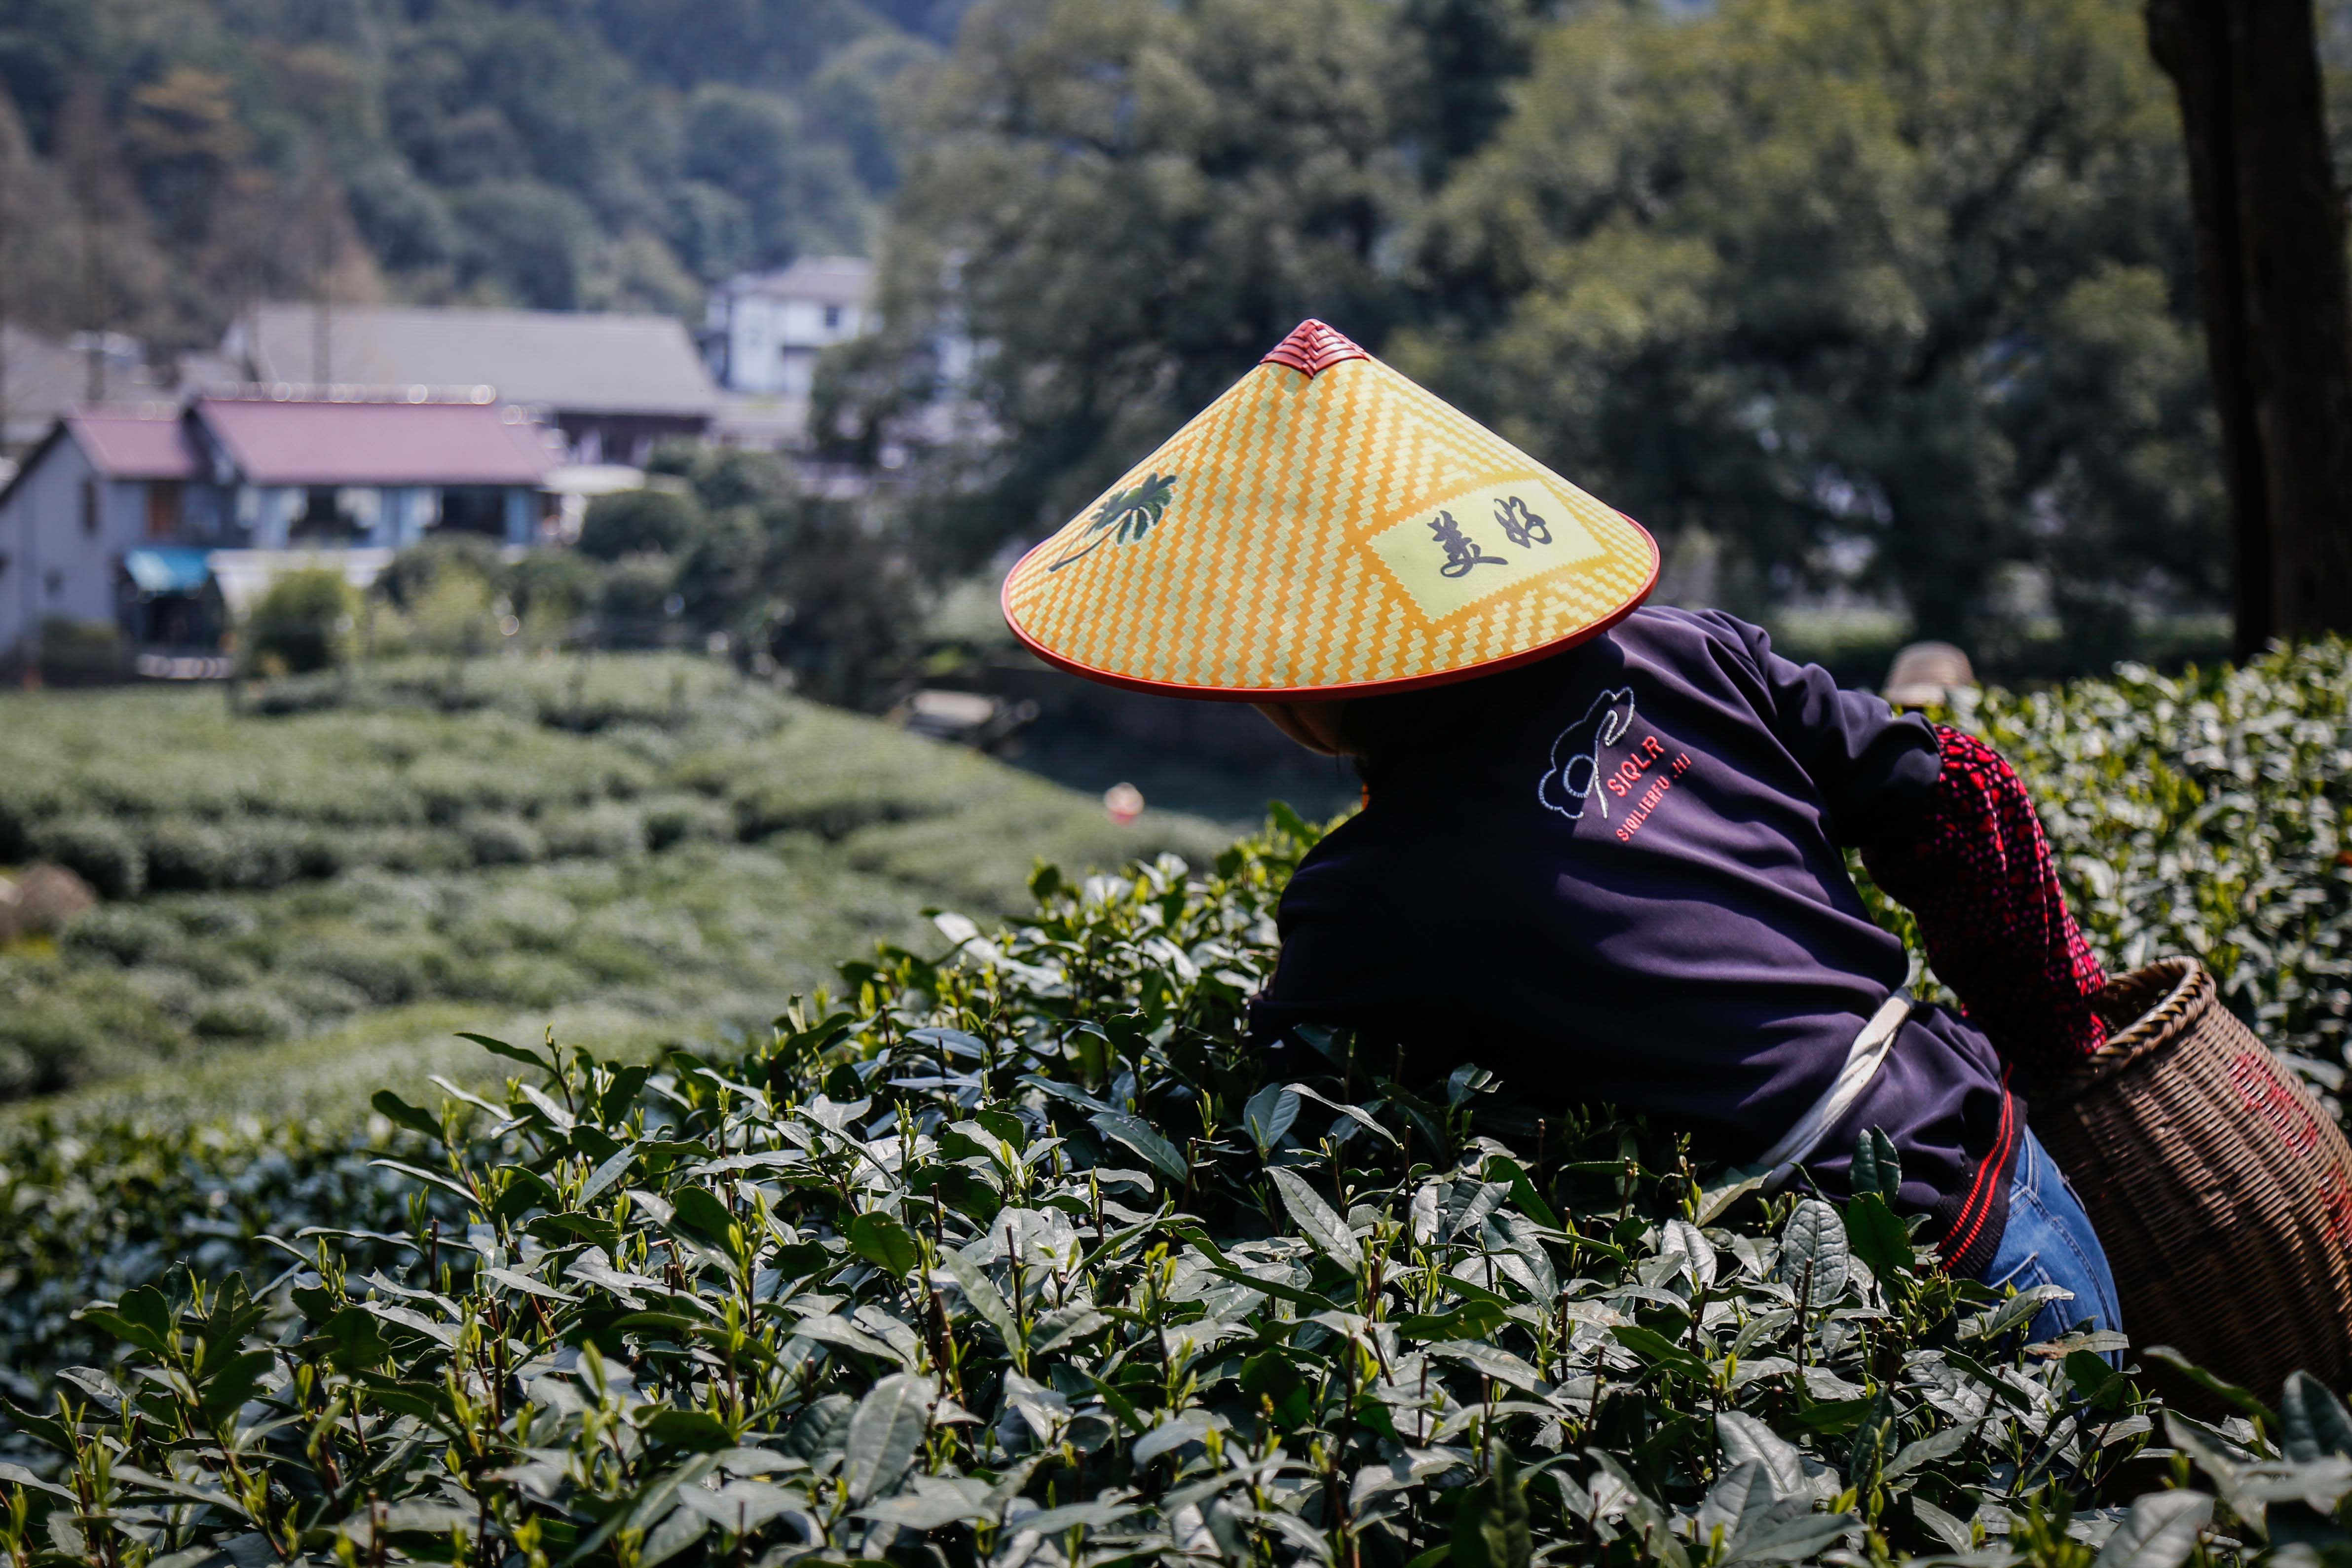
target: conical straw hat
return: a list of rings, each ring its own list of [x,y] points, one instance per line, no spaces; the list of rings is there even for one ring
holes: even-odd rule
[[[1257,700],[1371,694],[1467,678],[1524,662],[1599,634],[1632,611],[1654,584],[1659,555],[1647,531],[1322,324],[1310,320],[1089,508],[1020,561],[1003,584],[1002,605],[1014,634],[1046,661],[1092,679],[1173,695]]]

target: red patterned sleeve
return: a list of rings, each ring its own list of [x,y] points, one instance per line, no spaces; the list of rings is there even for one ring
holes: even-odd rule
[[[2052,853],[2031,800],[2011,768],[1998,753],[1972,736],[1937,725],[1942,761],[1938,778],[1911,831],[1864,847],[1864,860],[1877,885],[1913,911],[1936,973],[2005,1058],[2026,1069],[2055,1068],[2104,1045],[2106,1031],[2088,1002],[2106,978],[2063,900]]]

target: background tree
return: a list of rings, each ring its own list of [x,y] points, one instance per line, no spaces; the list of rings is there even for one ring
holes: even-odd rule
[[[820,427],[845,454],[878,459],[888,430],[942,386],[965,400],[989,440],[934,462],[920,539],[934,561],[961,563],[1055,525],[1237,375],[1304,314],[1322,315],[1720,571],[1695,591],[1758,613],[1795,591],[1845,586],[1890,597],[1923,634],[1961,638],[2002,663],[2094,660],[2126,650],[2146,611],[2204,606],[2225,590],[2209,406],[2196,370],[2189,247],[2166,94],[2128,0],[1729,0],[1702,15],[1605,5],[1549,14],[1533,0],[1419,0],[1396,9],[998,0],[974,10],[933,92],[886,247],[891,337],[833,356],[820,383]]]
[[[1484,146],[1511,114],[1511,88],[1530,71],[1540,20],[1555,8],[1546,0],[1404,0],[1399,16],[1412,58],[1422,76],[1402,119],[1427,184],[1437,185],[1455,163]]]
[[[688,97],[684,110],[683,171],[688,177],[729,194],[740,202],[749,223],[753,253],[762,262],[781,263],[803,251],[857,253],[865,248],[865,228],[870,214],[849,153],[840,146],[816,142],[807,135],[799,108],[779,95],[714,82],[698,88]]]
[[[886,304],[905,354],[924,355],[946,337],[978,345],[970,384],[1000,437],[947,474],[924,537],[941,560],[969,563],[1013,533],[1056,524],[1248,367],[1304,315],[1324,314],[1371,338],[1396,308],[1377,254],[1411,188],[1395,137],[1394,105],[1409,72],[1387,11],[1364,0],[1306,0],[1273,7],[1242,0],[992,0],[968,16],[954,56],[938,73],[887,249]]]
[[[0,98],[0,428],[8,421],[8,334],[14,326],[53,333],[70,326],[68,304],[75,292],[76,265],[70,244],[70,203],[54,169],[36,158],[12,106]]]
[[[141,305],[155,299],[162,267],[149,242],[145,216],[130,180],[110,110],[96,80],[83,79],[67,98],[57,121],[58,159],[72,202],[79,278],[74,321],[89,337],[89,366],[86,395],[94,401],[105,395],[104,357],[108,333],[141,328]]]
[[[0,93],[23,121],[35,162],[55,173],[98,145],[110,215],[95,232],[110,320],[163,351],[211,346],[235,314],[256,297],[309,298],[311,269],[277,243],[299,220],[313,167],[323,167],[342,194],[366,265],[352,286],[419,301],[662,310],[698,318],[703,284],[812,252],[859,250],[898,174],[902,137],[924,68],[955,32],[962,0],[871,5],[856,0],[418,0],[418,4],[254,4],[243,0],[16,0],[0,9]],[[77,278],[70,325],[89,316],[93,290]],[[93,112],[68,125],[79,89]]]
[[[2023,568],[2080,643],[2113,634],[2121,599],[2208,595],[2220,586],[2204,413],[2186,348],[2186,240],[2171,190],[2178,157],[2131,13],[2117,0],[1737,0],[1697,20],[1600,9],[1547,32],[1513,120],[1440,193],[1410,240],[1429,315],[1393,346],[1400,363],[1669,538],[1699,531],[1724,544],[1759,592],[1853,577],[1895,590],[1922,633],[1984,644]]]
[[[740,658],[787,674],[799,689],[825,700],[862,707],[882,706],[895,688],[920,620],[926,595],[896,509],[866,500],[824,500],[801,491],[793,468],[772,454],[730,449],[672,448],[657,457],[655,465],[691,484],[701,524],[677,546],[669,586],[685,623],[703,631],[725,633]]]
[[[2152,50],[2176,86],[2185,139],[2200,293],[2231,513],[2235,641],[2242,656],[2256,650],[2275,632],[2303,636],[2352,626],[2352,293],[2347,292],[2343,198],[2331,160],[2311,0],[2148,0],[2146,23]]]
[[[636,553],[675,553],[687,548],[708,525],[703,509],[693,497],[658,489],[646,489],[598,497],[589,504],[578,544],[580,552],[593,558],[609,561]]]
[[[254,668],[267,673],[299,673],[324,668],[349,659],[359,605],[358,595],[339,570],[302,568],[279,576],[256,604],[243,628],[246,652]]]
[[[251,132],[239,121],[228,78],[185,63],[170,66],[160,79],[140,85],[131,91],[122,131],[126,157],[139,184],[147,209],[159,232],[189,246],[201,243],[208,235],[210,216],[228,180],[251,148]]]

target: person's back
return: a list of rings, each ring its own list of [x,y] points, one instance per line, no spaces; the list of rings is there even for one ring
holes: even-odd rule
[[[1366,810],[1331,832],[1299,867],[1281,903],[1282,961],[1254,1016],[1267,1039],[1304,1022],[1352,1026],[1425,1074],[1471,1058],[1501,1074],[1519,1100],[1606,1101],[1689,1124],[1721,1158],[1748,1162],[1767,1151],[1838,1076],[1853,1039],[1907,979],[1903,945],[1868,917],[1840,852],[1909,826],[1937,782],[1941,759],[1933,730],[1773,655],[1762,632],[1721,615],[1645,608],[1605,636],[1538,665],[1393,703],[1419,710],[1355,715],[1369,784]],[[1815,1175],[1839,1180],[1857,1130],[1879,1126],[1897,1141],[1908,1199],[1954,1230],[1971,1191],[1992,1189],[2015,1142],[2000,1059],[1981,1037],[1926,1008],[1909,1020],[1897,1069],[1881,1069],[1807,1165]]]

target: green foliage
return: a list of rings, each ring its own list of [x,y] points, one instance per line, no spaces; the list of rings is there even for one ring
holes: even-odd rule
[[[1768,571],[1814,572],[1822,545],[1843,537],[1874,550],[1873,575],[1897,589],[1927,636],[1982,635],[1995,620],[2005,563],[2044,571],[2086,654],[2113,658],[2128,646],[2097,623],[2111,593],[2152,569],[2181,594],[2212,595],[2223,558],[2200,353],[2192,331],[2176,121],[2169,90],[2149,60],[2139,8],[2113,0],[2012,5],[1742,0],[1687,24],[1626,9],[1595,8],[1545,35],[1517,114],[1438,196],[1422,220],[1416,248],[1444,295],[1491,302],[1485,312],[1442,320],[1396,345],[1401,362],[1662,533],[1704,529]]]
[[[241,630],[246,654],[256,667],[275,673],[308,673],[344,662],[350,656],[352,635],[359,603],[358,595],[339,570],[318,568],[289,571],[274,581],[254,607]]]
[[[535,648],[584,639],[605,647],[679,647],[720,638],[740,664],[821,700],[856,708],[880,709],[899,693],[926,601],[903,519],[870,500],[829,500],[803,493],[792,467],[775,454],[678,445],[656,456],[656,487],[597,498],[589,507],[576,551],[536,551],[508,563],[484,541],[429,542],[399,554],[380,583],[383,597],[400,612],[368,623],[373,647],[387,650],[478,653],[510,638]],[[1121,528],[1139,533],[1158,513],[1147,508]]]
[[[749,6],[616,0],[555,12],[530,0],[366,9],[347,15],[205,0],[177,5],[29,0],[0,31],[0,165],[16,218],[5,234],[13,312],[58,332],[89,326],[89,310],[173,347],[213,346],[236,304],[256,293],[309,298],[323,282],[366,298],[385,279],[398,299],[550,308],[649,310],[698,318],[701,284],[807,254],[862,251],[877,201],[897,179],[891,145],[908,77],[956,22],[953,3],[897,23],[855,0],[787,0]]]
[[[2333,639],[2273,653],[2242,668],[2190,668],[2177,679],[2126,664],[2105,680],[2078,680],[2047,692],[1971,694],[1949,720],[1981,735],[2011,762],[2034,798],[2071,910],[2111,973],[2166,954],[2195,954],[2216,975],[2224,1001],[2295,1068],[2339,1114],[2352,1038],[2352,648]],[[1855,855],[1848,862],[1876,919],[1920,949],[1909,914],[1875,890]],[[1927,994],[1941,996],[1927,971]]]
[[[831,955],[908,933],[921,906],[945,900],[1001,911],[1040,847],[1078,861],[1111,862],[1142,846],[1201,852],[1217,842],[1204,825],[1161,817],[1122,830],[1096,804],[998,764],[806,703],[703,660],[604,657],[467,664],[418,660],[273,684],[236,716],[213,694],[157,690],[0,699],[0,840],[73,868],[110,901],[47,941],[0,949],[0,1100],[58,1089],[218,1047],[345,1028],[373,1011],[444,1002],[534,1009],[595,1001],[690,1036],[758,1028],[782,988],[814,984]],[[470,576],[443,574],[425,597]]]
[[[1274,6],[1223,0],[1173,6],[1139,0],[992,0],[973,9],[950,60],[936,73],[885,253],[887,304],[904,374],[873,376],[861,418],[878,424],[920,387],[941,329],[989,346],[971,386],[1002,435],[948,490],[922,542],[950,556],[977,562],[1014,532],[1033,536],[1076,513],[1310,313],[1372,340],[1401,303],[1377,257],[1410,186],[1396,117],[1412,87],[1410,60],[1386,8],[1360,0],[1319,0]]]
[[[19,835],[40,858],[58,862],[79,875],[104,899],[132,898],[144,889],[146,879],[146,847],[121,825],[102,814],[66,815],[36,822],[29,812],[19,815]]]
[[[635,553],[676,553],[688,548],[706,526],[701,510],[692,498],[659,489],[646,489],[595,498],[589,505],[577,547],[583,554],[609,562]]]
[[[515,611],[526,623],[555,629],[574,621],[593,605],[602,580],[594,563],[573,550],[535,548],[507,568],[501,584]]]
[[[827,500],[803,494],[791,468],[771,453],[689,448],[664,453],[658,466],[688,482],[698,509],[696,528],[660,548],[675,553],[621,561],[607,576],[608,636],[629,626],[686,626],[725,636],[742,661],[763,672],[782,674],[799,689],[820,700],[851,707],[879,707],[894,696],[922,609],[908,533],[889,510],[867,502]],[[617,546],[626,547],[630,534],[617,522],[605,531]]]
[[[793,1005],[751,1053],[619,1066],[565,1047],[480,1042],[517,1068],[502,1090],[427,1110],[383,1093],[373,1140],[218,1135],[176,1167],[125,1127],[84,1162],[33,1155],[8,1197],[31,1215],[57,1191],[86,1215],[90,1177],[186,1201],[192,1181],[221,1181],[219,1241],[194,1273],[173,1265],[69,1318],[11,1300],[5,1310],[56,1349],[115,1341],[100,1364],[63,1373],[58,1414],[16,1411],[21,1499],[0,1540],[29,1562],[172,1552],[606,1563],[894,1560],[980,1563],[1047,1552],[1075,1564],[1181,1553],[1259,1563],[1774,1563],[1858,1551],[1870,1562],[1973,1550],[1972,1563],[2085,1562],[2103,1538],[2173,1568],[2200,1542],[2208,1499],[2148,1490],[2152,1408],[2091,1341],[2025,1348],[2015,1330],[2039,1302],[1949,1280],[1907,1245],[1849,1241],[1863,1207],[1712,1190],[1671,1138],[1576,1107],[1541,1123],[1480,1071],[1412,1089],[1381,1079],[1334,1037],[1327,1072],[1271,1083],[1239,1041],[1242,1004],[1272,959],[1270,908],[1306,840],[1282,833],[1230,849],[1202,876],[1171,857],[1077,885],[1041,870],[1031,915],[998,936],[942,914],[943,958],[892,949],[842,969],[843,1005]],[[2169,1441],[2224,1480],[2226,1520],[2260,1540],[2318,1531],[2352,1481],[2335,1447],[2352,1424],[2327,1393],[2298,1381],[2259,1430],[2166,1418]],[[275,1215],[235,1189],[275,1157],[261,1185],[296,1187]]]
[[[697,88],[685,103],[683,120],[684,174],[730,197],[740,206],[752,255],[789,255],[798,251],[854,254],[865,249],[861,221],[865,215],[853,159],[839,146],[811,145],[796,106],[774,93],[711,81]]]
[[[2191,669],[2176,679],[2126,665],[2112,678],[2023,696],[1995,692],[1956,717],[2003,752],[2032,790],[2077,919],[2112,969],[2130,968],[2163,953],[2195,953],[2216,973],[2229,1004],[2319,1086],[2333,1092],[2342,1083],[2352,1037],[2352,647],[2334,638],[2268,656],[2241,668]]]
[[[985,346],[954,389],[988,410],[992,440],[930,455],[942,487],[925,541],[970,559],[1075,516],[1304,316],[1320,315],[1659,533],[1672,558],[1710,564],[1668,572],[1668,594],[1757,615],[1794,590],[1836,583],[1890,598],[1922,635],[1965,638],[1988,668],[2092,669],[2138,649],[2145,621],[2222,601],[2222,508],[2193,301],[2177,116],[2130,0],[1728,0],[1717,5],[1548,5],[1519,0],[1414,0],[1394,6],[1114,5],[1005,0],[978,8],[936,83],[884,250],[892,337],[829,362],[822,427],[875,437],[938,381],[937,333],[950,329]]]
[[[486,180],[468,185],[452,195],[449,209],[469,233],[464,274],[476,282],[488,284],[500,294],[544,310],[577,310],[583,305],[584,282],[596,234],[593,214],[579,196],[541,181],[518,178]]]
[[[373,584],[373,592],[404,613],[416,614],[436,588],[451,576],[486,586],[498,583],[502,568],[499,547],[487,537],[474,534],[435,531],[418,543],[396,553]],[[553,552],[535,552],[525,560]]]
[[[1145,1556],[1374,1565],[1964,1561],[1992,1568],[2327,1560],[2351,1547],[2352,1415],[2308,1377],[2265,1399],[2184,1369],[2231,1417],[2211,1425],[2150,1401],[2112,1339],[2018,1342],[2039,1301],[1943,1276],[1885,1204],[1901,1179],[1890,1144],[1865,1134],[1849,1204],[1724,1185],[1671,1137],[1595,1107],[1532,1105],[1475,1067],[1427,1086],[1392,1083],[1334,1034],[1306,1077],[1273,1079],[1242,1042],[1242,1007],[1274,960],[1273,901],[1314,832],[1290,816],[1198,872],[1171,856],[1076,882],[1039,868],[1028,912],[995,934],[956,914],[839,971],[840,997],[794,1003],[756,1045],[631,1063],[476,1037],[514,1076],[431,1107],[381,1089],[365,1129],[63,1114],[0,1134],[0,1360],[16,1400],[0,1544],[30,1563],[163,1556],[630,1562],[1130,1563]],[[2206,956],[2305,1056],[2337,1048],[2347,664],[2338,646],[2168,683],[2132,669],[2045,698],[1990,697],[1971,715],[2042,786],[2070,878],[2100,857],[2118,880],[2090,918],[2102,943],[2174,945],[2207,921]],[[847,767],[748,810],[855,839],[872,780]],[[79,926],[73,942],[139,963],[178,939],[143,910],[112,908]],[[2047,791],[2098,780],[2113,799],[2073,816]],[[2189,898],[2132,890],[2158,864]],[[543,910],[517,904],[503,919],[541,931]]]

